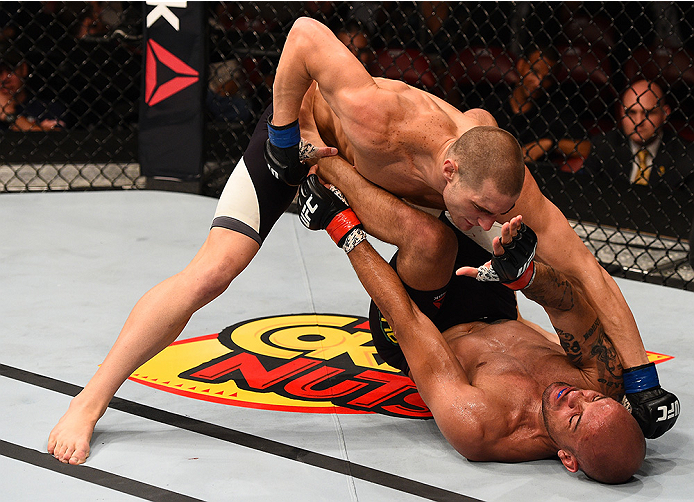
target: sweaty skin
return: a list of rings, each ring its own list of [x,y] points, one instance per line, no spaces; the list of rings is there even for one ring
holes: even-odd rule
[[[398,81],[376,78],[374,80],[383,94],[396,98],[399,103],[398,110],[417,110],[417,113],[404,113],[400,115],[379,114],[367,109],[359,111],[360,118],[349,126],[344,125],[352,121],[340,121],[315,85],[311,86],[305,97],[305,105],[312,113],[301,113],[302,135],[306,136],[313,127],[320,131],[321,140],[328,145],[337,147],[340,155],[357,168],[358,172],[367,179],[394,194],[422,206],[438,209],[446,209],[441,192],[446,182],[434,166],[442,165],[448,148],[463,134],[473,127],[481,125],[497,125],[492,116],[483,110],[475,109],[462,114],[442,100],[436,97]]]
[[[485,422],[484,435],[473,443],[466,435],[460,437],[453,427],[444,433],[453,446],[469,460],[492,461],[525,461],[546,458],[556,455],[558,449],[546,433],[541,419],[541,407],[543,391],[552,383],[562,381],[576,388],[591,388],[595,386],[580,370],[570,364],[561,346],[551,342],[535,330],[518,321],[504,321],[493,324],[478,322],[459,325],[444,332],[443,336],[463,368],[469,384],[485,397],[476,406],[495,411],[491,413],[482,412]]]
[[[520,214],[538,236],[537,258],[579,284],[613,339],[625,368],[648,363],[647,355],[632,313],[616,283],[598,263],[571,227],[565,217],[541,192],[527,168],[522,192],[517,200],[506,198],[489,188],[472,193],[465,193],[450,178],[459,168],[457,161],[446,156],[450,145],[462,134],[473,127],[496,124],[490,113],[476,109],[463,113],[436,97],[401,82],[373,78],[343,44],[322,24],[307,18],[300,18],[295,22],[283,50],[273,90],[274,125],[283,125],[299,118],[303,137],[315,144],[333,146],[367,179],[396,195],[423,206],[443,208],[443,195],[447,194],[447,208],[458,227],[465,231],[477,225],[489,230],[494,221],[503,223]]]
[[[406,357],[419,392],[431,410],[437,424],[449,443],[468,460],[516,462],[547,458],[558,454],[567,468],[573,472],[578,468],[575,452],[603,438],[598,437],[603,424],[625,431],[623,437],[618,433],[610,439],[622,444],[633,468],[638,468],[645,452],[643,436],[636,421],[616,400],[622,396],[621,375],[622,369],[616,354],[593,310],[569,284],[547,266],[538,263],[535,281],[525,290],[528,297],[542,303],[559,335],[562,345],[557,345],[523,322],[506,320],[490,324],[479,322],[460,324],[442,333],[412,304],[395,272],[365,240],[347,255],[360,280],[388,321]],[[509,224],[505,224],[501,236],[510,234]],[[516,229],[521,218],[516,218],[511,223]]]

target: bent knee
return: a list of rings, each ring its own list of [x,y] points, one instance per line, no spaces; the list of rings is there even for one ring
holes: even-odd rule
[[[454,232],[444,224],[437,220],[435,224],[427,225],[417,229],[417,231],[411,234],[413,239],[411,246],[413,252],[423,260],[434,263],[454,263],[457,252],[457,239]]]
[[[231,283],[239,273],[230,268],[226,268],[220,265],[205,267],[199,266],[183,272],[192,280],[194,295],[205,302],[210,301],[224,293]]]
[[[214,228],[205,244],[193,260],[181,274],[190,285],[196,296],[202,299],[211,300],[222,294],[236,277],[243,271],[253,258],[259,249],[259,245],[251,239],[238,233],[222,229],[216,232]]]

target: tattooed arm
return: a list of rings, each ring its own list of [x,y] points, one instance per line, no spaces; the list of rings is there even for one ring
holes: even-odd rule
[[[527,297],[541,305],[547,312],[570,362],[583,371],[587,379],[598,385],[603,393],[612,397],[620,397],[623,393],[622,366],[617,354],[596,313],[584,297],[580,290],[572,286],[565,276],[546,265],[536,261],[537,272],[533,283],[523,291]]]

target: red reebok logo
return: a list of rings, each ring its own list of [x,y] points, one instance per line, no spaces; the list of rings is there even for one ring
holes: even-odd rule
[[[153,40],[148,40],[147,45],[145,76],[145,100],[148,105],[153,106],[191,85],[199,80],[199,73],[163,47]],[[177,74],[173,78],[163,83],[159,83],[157,77],[157,69],[159,64],[162,64]]]

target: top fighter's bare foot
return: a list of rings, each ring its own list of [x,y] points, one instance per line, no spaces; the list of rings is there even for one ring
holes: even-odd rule
[[[48,443],[48,452],[61,462],[76,465],[84,463],[90,453],[90,442],[94,428],[101,414],[95,414],[89,409],[79,403],[76,397],[71,403],[68,410],[59,421],[50,433]]]

